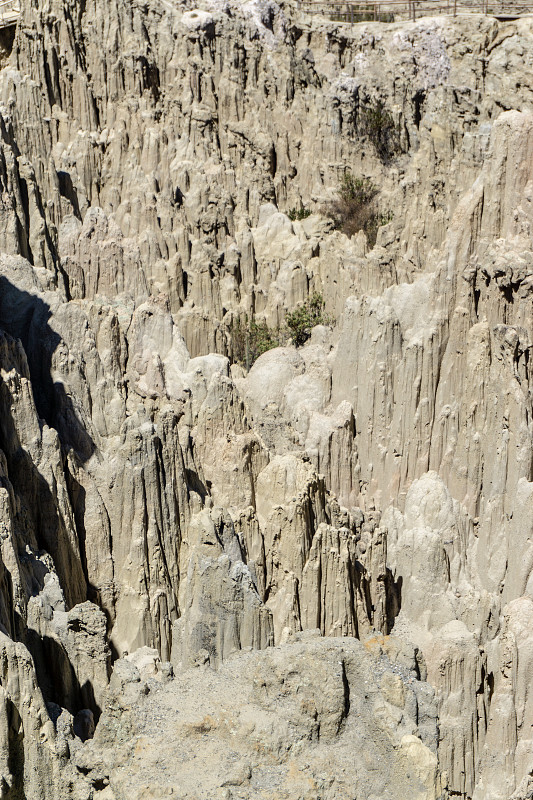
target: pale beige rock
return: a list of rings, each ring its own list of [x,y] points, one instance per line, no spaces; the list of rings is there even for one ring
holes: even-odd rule
[[[327,798],[350,798],[357,794],[395,799],[399,793],[423,800],[434,800],[441,795],[435,751],[437,736],[432,695],[409,669],[383,655],[373,655],[356,639],[325,639],[300,635],[290,644],[257,652],[242,653],[226,661],[216,673],[204,665],[177,674],[173,681],[164,685],[152,678],[143,686],[133,675],[132,682],[111,683],[106,709],[93,741],[84,745],[76,760],[91,782],[104,775],[115,798],[149,798],[169,795],[190,798],[203,794],[223,796],[226,789],[240,798],[257,798],[276,791],[288,798],[323,796]],[[388,678],[400,682],[412,702],[407,704],[400,720],[392,723],[379,687]],[[376,777],[376,757],[381,765]],[[119,660],[115,669],[123,669]]]
[[[107,773],[88,743],[82,747],[63,732],[92,691],[98,706],[107,678],[106,638],[115,656],[147,647],[165,661],[219,664],[236,650],[296,638],[303,628],[359,636],[393,629],[415,644],[437,696],[440,737],[437,765],[414,723],[413,696],[392,677],[379,684],[374,712],[394,741],[401,775],[412,769],[418,785],[401,784],[405,797],[431,798],[447,790],[462,798],[505,800],[527,785],[531,764],[531,491],[532,171],[531,19],[501,24],[491,17],[421,19],[414,23],[341,25],[272,2],[127,5],[92,1],[80,9],[52,0],[43,6],[24,3],[10,66],[1,74],[0,343],[0,620],[15,649],[27,644],[46,700],[70,707],[58,716],[63,759],[71,748],[72,794],[107,797],[156,790],[122,774],[125,789],[104,786]],[[319,290],[336,325],[319,327],[303,349],[286,346],[264,354],[248,373],[231,364],[231,327],[238,316],[283,326],[285,312]],[[379,210],[387,219],[372,250],[362,232],[350,240],[319,214],[347,168],[380,186]],[[364,109],[380,98],[393,118],[399,153],[387,160],[361,131]],[[310,787],[303,762],[298,763],[293,796],[326,791],[331,768],[325,755]],[[243,755],[216,786],[225,794],[250,780]],[[146,681],[119,679],[135,717]],[[46,762],[40,788],[28,778],[26,793],[59,794]],[[288,725],[262,732],[261,747],[281,750]],[[37,748],[40,726],[25,722],[24,752]],[[118,764],[132,743],[127,731],[115,743]],[[294,223],[285,212],[302,206],[317,213]],[[361,789],[368,798],[384,797],[378,778]],[[89,768],[95,778],[93,788],[80,775]],[[270,655],[240,653],[244,661]],[[377,635],[371,648],[386,651]]]
[[[55,732],[40,690],[30,654],[22,644],[14,642],[0,631],[0,650],[1,678],[0,699],[1,704],[0,725],[0,783],[2,795],[9,797],[23,796],[31,800],[53,797],[60,789],[60,758],[55,747]]]
[[[272,616],[261,600],[251,572],[244,562],[240,542],[235,532],[231,518],[219,509],[214,509],[210,512],[204,510],[190,521],[189,540],[184,548],[186,555],[180,588],[180,618],[172,625],[172,663],[187,666],[197,660],[199,652],[204,654],[214,668],[232,653],[244,648],[264,648],[273,644]]]

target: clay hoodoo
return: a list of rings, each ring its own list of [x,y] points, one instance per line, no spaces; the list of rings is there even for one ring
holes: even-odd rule
[[[524,800],[531,795],[533,709],[529,696],[533,665],[533,425],[531,359],[533,320],[533,99],[528,80],[533,54],[532,19],[501,22],[484,14],[352,25],[307,14],[291,2],[121,3],[25,2],[0,77],[0,551],[0,793],[10,800],[110,800],[174,797],[406,800]]]

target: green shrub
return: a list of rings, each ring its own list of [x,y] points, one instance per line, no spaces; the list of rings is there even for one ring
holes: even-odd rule
[[[253,364],[263,353],[280,345],[281,341],[279,331],[269,328],[266,322],[249,321],[246,317],[243,321],[239,318],[233,324],[231,331],[231,344],[232,360],[249,370]]]
[[[400,143],[398,133],[391,113],[386,108],[383,101],[379,100],[373,103],[361,106],[359,110],[358,131],[360,135],[367,137],[374,147],[378,156],[382,161],[387,162],[400,151]]]
[[[291,221],[296,221],[296,220],[300,221],[307,218],[312,214],[311,210],[303,207],[299,209],[295,208],[291,208],[288,213],[288,216]]]
[[[360,205],[366,205],[371,203],[376,195],[378,190],[369,178],[363,177],[364,178],[354,177],[348,170],[344,175],[339,188],[339,194],[341,199],[345,202],[354,202]]]
[[[332,319],[324,313],[325,304],[321,293],[315,292],[305,302],[301,304],[293,311],[286,314],[285,326],[282,330],[269,328],[266,322],[249,321],[247,318],[235,320],[230,331],[231,341],[230,345],[232,362],[240,364],[248,371],[261,355],[271,349],[285,345],[290,338],[296,347],[300,347],[310,338],[313,327],[317,325],[332,325]]]
[[[321,294],[316,292],[295,310],[286,314],[286,324],[293,342],[296,347],[300,347],[310,338],[313,327],[317,325],[326,325],[331,324],[331,320],[324,312],[325,303]]]

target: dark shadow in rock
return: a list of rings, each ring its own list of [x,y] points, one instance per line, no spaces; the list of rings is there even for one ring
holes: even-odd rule
[[[71,714],[75,715],[83,709],[90,709],[94,716],[96,723],[101,715],[101,709],[95,699],[94,690],[91,682],[87,680],[81,685],[66,651],[60,641],[49,636],[41,637],[38,632],[32,629],[28,629],[26,642],[34,660],[40,688],[47,703],[54,703],[68,710]]]
[[[16,629],[12,579],[9,571],[0,559],[0,629],[4,632],[11,638],[16,638],[18,633]]]
[[[67,394],[62,383],[54,382],[52,372],[52,355],[62,344],[62,340],[58,333],[51,329],[48,323],[51,313],[50,307],[39,297],[17,288],[4,276],[0,276],[0,327],[12,337],[21,341],[27,359],[35,402],[39,416],[50,426],[57,430],[62,446],[67,450],[72,448],[83,464],[95,451],[95,445],[75,409],[71,398]]]
[[[382,580],[385,591],[385,619],[376,620],[374,615],[377,598],[372,595],[372,581],[364,565],[356,559],[354,566],[354,585],[357,589],[358,595],[363,602],[368,621],[373,626],[377,626],[378,621],[382,621],[383,627],[382,633],[387,635],[392,632],[396,618],[401,610],[402,590],[403,580],[401,576],[395,581],[391,570],[387,568]],[[352,599],[352,610],[353,618],[356,618],[354,603]],[[356,636],[359,637],[359,631]]]
[[[77,535],[79,544],[81,564],[87,588],[87,598],[101,609],[106,616],[107,632],[111,630],[113,622],[109,609],[102,601],[100,590],[89,579],[86,545],[85,513],[86,509],[86,490],[79,482],[71,472],[67,462],[65,466],[65,473],[70,500],[74,513]],[[121,656],[110,640],[108,644],[111,654],[111,664]],[[111,554],[113,548],[109,519],[109,532],[108,548]]]
[[[391,570],[387,568],[385,580],[386,598],[387,634],[392,633],[396,618],[401,610],[403,577],[399,576],[395,582]]]
[[[87,587],[87,599],[100,606],[101,602],[100,594],[97,588],[89,581],[86,548],[86,534],[85,521],[86,499],[86,492],[84,488],[76,479],[66,466],[65,473],[67,483],[68,491],[75,518],[75,522],[79,546],[81,563]]]
[[[39,297],[16,288],[4,276],[0,276],[0,362],[9,377],[0,380],[0,448],[5,455],[6,485],[13,494],[12,512],[13,544],[17,549],[22,581],[28,598],[42,593],[50,569],[46,562],[51,556],[68,608],[86,600],[88,593],[86,573],[83,568],[84,541],[79,541],[78,519],[73,526],[71,507],[65,496],[69,490],[68,476],[65,469],[65,453],[70,450],[80,465],[95,452],[95,446],[62,384],[54,381],[52,373],[52,355],[58,347],[64,346],[60,337],[48,324],[51,313],[49,306]],[[67,654],[60,642],[27,629],[23,619],[15,612],[15,622],[2,619],[12,637],[27,644],[35,662],[38,681],[47,699],[69,707],[74,714],[82,708],[91,708],[95,716],[100,715],[90,686],[80,687]],[[17,418],[24,378],[30,380],[42,432],[42,419],[58,433],[61,450],[55,449],[53,443],[21,442],[21,419]],[[8,603],[10,587],[2,584],[0,588]],[[61,474],[65,480],[66,492],[61,491]],[[34,419],[27,422],[35,426]]]
[[[179,187],[176,187],[172,201],[171,201],[173,205],[179,208],[181,208],[183,204],[184,200],[184,196],[183,193]]]
[[[73,725],[73,733],[80,738],[83,743],[94,736],[95,722],[93,713],[88,709],[83,709],[74,716]]]
[[[16,24],[8,25],[0,29],[0,68],[4,68],[7,64],[13,48],[13,45],[16,32]]]
[[[66,199],[70,204],[74,214],[78,219],[82,219],[79,206],[77,192],[72,182],[72,179],[69,173],[65,171],[58,171],[57,175],[59,183],[59,187],[60,195]]]
[[[8,800],[26,800],[24,788],[24,768],[25,764],[24,743],[24,733],[22,720],[16,707],[10,699],[6,696],[5,703],[7,715],[8,733],[8,769],[12,777],[12,783],[6,794],[1,795]]]
[[[187,486],[188,490],[197,493],[201,498],[203,503],[208,493],[207,488],[201,480],[196,472],[188,468],[185,470]]]
[[[87,600],[87,589],[79,555],[68,532],[68,521],[61,512],[59,498],[53,495],[50,486],[18,438],[17,430],[10,410],[15,402],[6,383],[0,380],[0,446],[6,457],[9,479],[15,493],[14,515],[13,524],[18,533],[17,539],[19,560],[27,581],[27,589],[29,596],[38,594],[44,586],[44,578],[47,571],[44,564],[37,564],[39,551],[45,551],[51,555],[68,607]],[[60,460],[56,467],[62,468]]]

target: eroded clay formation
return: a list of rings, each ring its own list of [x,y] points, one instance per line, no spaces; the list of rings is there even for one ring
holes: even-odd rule
[[[173,1],[24,0],[11,55],[0,75],[0,185],[0,796],[13,800],[121,800],[175,798],[354,800],[525,800],[533,790],[533,445],[531,353],[533,324],[533,21],[500,22],[485,16],[424,18],[414,23],[348,25],[307,16],[290,3],[207,1],[198,7]],[[317,326],[303,348],[289,342],[262,355],[248,371],[236,362],[234,326],[248,318],[278,329],[288,312],[319,292],[330,324]],[[347,171],[378,186],[381,224],[374,247],[361,232],[348,239],[325,213]],[[394,143],[387,152],[362,124],[364,108],[383,108],[394,125]],[[301,207],[313,213],[293,222],[288,212]]]

